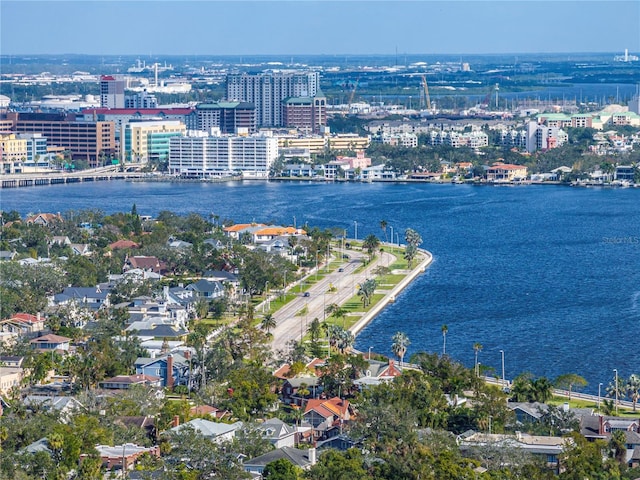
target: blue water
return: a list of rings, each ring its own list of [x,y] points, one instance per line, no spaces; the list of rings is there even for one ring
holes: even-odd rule
[[[597,392],[597,384],[612,382],[615,367],[623,377],[640,371],[640,355],[637,344],[640,337],[640,189],[584,189],[556,186],[485,187],[461,185],[395,184],[349,184],[245,182],[216,184],[189,184],[102,182],[97,183],[13,189],[0,192],[0,208],[22,212],[50,212],[97,208],[106,212],[129,211],[134,202],[141,214],[155,215],[162,209],[184,214],[194,211],[208,216],[212,213],[239,222],[252,221],[305,224],[345,229],[353,238],[357,221],[358,239],[371,233],[384,237],[378,222],[383,219],[401,235],[408,226],[418,231],[424,240],[423,247],[434,253],[435,263],[358,336],[356,348],[390,355],[391,336],[397,331],[404,331],[410,339],[409,355],[421,350],[442,352],[441,325],[448,324],[447,353],[470,367],[474,361],[473,343],[483,344],[478,361],[501,372],[501,349],[505,352],[506,375],[510,378],[523,371],[551,378],[572,371],[588,379],[586,391]]]

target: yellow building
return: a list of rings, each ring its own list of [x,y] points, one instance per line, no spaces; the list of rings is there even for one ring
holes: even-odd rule
[[[170,147],[170,138],[177,136],[184,136],[187,130],[185,125],[177,120],[167,120],[165,121],[151,121],[131,122],[127,123],[124,129],[124,140],[122,143],[122,155],[126,162],[143,163],[147,163],[151,161],[163,161],[168,159]]]
[[[344,150],[350,150],[352,151],[363,150],[369,147],[370,141],[369,137],[363,137],[353,134],[339,134],[331,136],[307,136],[303,137],[283,136],[278,136],[278,142],[279,148],[295,148],[308,149],[311,154],[315,154],[322,153],[327,147],[333,151]]]
[[[16,169],[16,164],[27,160],[27,140],[18,138],[15,133],[10,133],[6,134],[0,134],[0,162],[2,170],[2,173],[14,173]]]

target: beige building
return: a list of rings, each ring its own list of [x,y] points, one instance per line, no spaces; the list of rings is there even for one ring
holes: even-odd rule
[[[526,166],[519,165],[498,163],[490,167],[487,171],[487,182],[508,182],[527,179],[527,170]]]

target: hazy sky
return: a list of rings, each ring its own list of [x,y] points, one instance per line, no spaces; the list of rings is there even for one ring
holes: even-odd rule
[[[209,1],[154,0],[144,1],[112,1],[0,0],[0,54],[46,54],[69,53],[105,55],[112,54],[243,55],[260,54],[348,54],[439,53],[443,54],[591,52],[622,52],[625,48],[634,53],[640,52],[640,1],[603,1],[507,0],[487,1],[481,0],[347,1],[303,0],[281,1]]]

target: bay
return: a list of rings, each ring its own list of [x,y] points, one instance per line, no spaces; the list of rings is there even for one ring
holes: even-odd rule
[[[478,360],[501,375],[501,349],[505,352],[506,377],[511,378],[524,371],[551,378],[570,371],[584,376],[590,384],[583,390],[596,394],[600,381],[605,386],[613,380],[615,368],[623,378],[640,371],[640,355],[637,344],[640,333],[640,189],[573,188],[560,186],[487,186],[385,183],[324,183],[251,181],[205,184],[123,182],[117,181],[1,190],[0,209],[18,211],[22,214],[98,208],[108,213],[130,210],[134,202],[139,213],[153,216],[166,209],[179,214],[195,212],[208,216],[212,214],[238,223],[252,221],[342,228],[352,237],[362,238],[371,233],[385,239],[379,223],[384,219],[401,241],[405,228],[417,229],[435,260],[427,270],[357,336],[356,348],[391,355],[391,336],[398,331],[406,332],[411,342],[407,355],[420,351],[442,352],[441,325],[448,325],[447,353],[468,366],[474,365],[474,342],[484,345]]]

